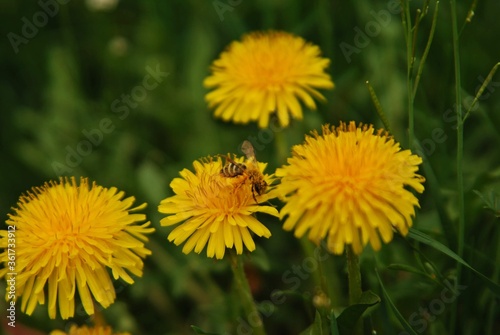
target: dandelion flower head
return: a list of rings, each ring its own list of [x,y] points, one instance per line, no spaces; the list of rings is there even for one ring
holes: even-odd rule
[[[227,121],[244,124],[257,121],[260,128],[266,128],[269,123],[270,116],[276,112],[280,125],[284,127],[288,125],[291,117],[301,120],[303,115],[300,100],[308,109],[316,110],[316,104],[313,98],[323,101],[323,96],[317,89],[332,89],[334,85],[329,75],[323,71],[329,66],[329,59],[320,57],[321,52],[319,47],[307,42],[302,38],[285,32],[275,31],[255,32],[245,35],[241,41],[234,41],[229,46],[211,66],[212,74],[204,80],[204,86],[214,89],[205,96],[210,108],[215,108],[214,116]]]
[[[69,332],[59,331],[61,330],[56,330],[52,331],[49,335],[132,335],[127,332],[118,332],[120,333],[113,332],[112,328],[108,326],[104,326],[89,327],[85,326],[79,327],[73,324],[70,328]]]
[[[108,269],[110,269],[114,279],[120,278],[129,284],[135,282],[130,275],[142,276],[143,258],[152,253],[143,245],[147,239],[145,235],[154,231],[147,222],[141,225],[135,224],[146,219],[145,215],[133,212],[143,209],[146,204],[132,208],[134,197],[124,198],[124,193],[113,187],[108,189],[94,183],[90,186],[87,178],[81,178],[78,186],[75,178],[61,178],[59,182],[52,181],[32,190],[21,196],[16,208],[7,221],[7,230],[0,230],[0,247],[4,250],[0,255],[0,261],[6,266],[0,270],[0,276],[10,280],[16,272],[16,297],[22,296],[21,310],[30,316],[38,304],[45,304],[47,292],[49,318],[56,318],[57,304],[62,318],[66,319],[73,316],[75,311],[75,295],[77,291],[86,312],[90,315],[94,313],[94,299],[105,308],[115,301],[115,292]],[[15,248],[15,263],[11,258],[7,248]]]
[[[269,229],[258,220],[253,214],[260,212],[278,216],[278,212],[274,207],[260,204],[271,198],[270,193],[266,193],[256,196],[257,204],[254,198],[251,182],[244,174],[232,178],[221,175],[223,165],[221,157],[214,158],[209,157],[204,159],[193,161],[194,172],[184,168],[180,173],[180,178],[174,178],[170,185],[175,195],[162,200],[158,208],[160,212],[169,215],[161,220],[161,225],[168,226],[180,224],[169,235],[167,239],[177,245],[184,243],[182,252],[187,254],[193,251],[200,254],[207,244],[207,256],[211,258],[223,259],[226,249],[236,248],[236,254],[242,254],[244,245],[248,251],[253,251],[256,247],[251,234],[267,238],[271,236]],[[270,186],[273,180],[271,175],[263,174],[266,183]],[[263,172],[267,164],[258,162],[258,169]],[[239,163],[244,163],[244,159],[235,157],[234,162]]]
[[[341,123],[339,127],[323,126],[322,135],[315,132],[311,136],[307,136],[304,144],[294,146],[293,155],[284,166],[276,171],[276,176],[282,179],[275,192],[287,202],[279,214],[282,218],[286,217],[283,228],[287,230],[294,230],[295,237],[302,237],[307,231],[309,239],[316,243],[326,238],[328,250],[336,254],[342,254],[346,245],[351,245],[355,253],[360,254],[368,241],[374,250],[379,250],[381,246],[380,237],[385,244],[393,239],[393,228],[397,229],[402,235],[406,235],[415,215],[414,207],[419,207],[418,199],[406,187],[410,187],[420,194],[424,189],[423,184],[424,178],[416,173],[422,160],[419,156],[412,154],[410,150],[401,150],[400,145],[382,129],[376,133],[372,125],[358,125],[351,121],[349,124]]]

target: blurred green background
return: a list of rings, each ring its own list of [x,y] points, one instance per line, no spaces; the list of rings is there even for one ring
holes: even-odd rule
[[[158,203],[172,194],[168,183],[199,157],[237,151],[239,144],[250,136],[260,137],[263,147],[257,151],[259,160],[269,162],[268,173],[284,163],[289,152],[282,152],[273,132],[259,130],[254,124],[239,126],[215,120],[205,104],[202,82],[209,73],[209,65],[230,42],[253,30],[277,29],[294,33],[321,47],[324,56],[331,59],[330,73],[337,88],[324,92],[327,99],[316,112],[304,111],[305,119],[278,133],[286,147],[302,142],[304,134],[325,124],[352,120],[382,126],[366,87],[367,79],[373,85],[397,140],[408,148],[406,44],[400,15],[388,12],[395,1],[287,1],[283,0],[199,1],[11,1],[1,0],[0,7],[2,42],[0,53],[0,153],[0,212],[3,222],[22,192],[62,175],[86,176],[106,187],[115,186],[149,205],[146,212],[157,232],[150,238],[153,255],[146,260],[144,276],[130,287],[117,282],[117,302],[103,313],[110,324],[134,334],[192,334],[191,324],[216,333],[238,333],[240,317],[231,288],[231,274],[226,262],[207,259],[204,253],[185,256],[165,238],[172,229],[159,227]],[[445,225],[456,226],[456,124],[450,8],[448,0],[441,2],[436,31],[415,100],[415,130],[425,156],[425,169],[420,171],[435,182],[420,196],[421,206],[415,226],[456,250]],[[465,125],[466,260],[498,283],[500,254],[498,221],[472,190],[499,192],[500,160],[500,74],[495,76]],[[314,270],[296,288],[285,274],[306,259],[299,242],[282,230],[279,221],[262,216],[274,235],[268,240],[257,240],[258,250],[250,255],[248,273],[257,301],[270,300],[272,290],[291,290],[283,304],[276,305],[264,322],[270,334],[298,334],[313,321]],[[461,50],[462,96],[467,107],[494,64],[500,61],[499,23],[500,3],[496,0],[479,0],[471,23],[463,24],[472,1],[458,3]],[[375,256],[368,247],[361,260],[365,286],[382,296],[373,270],[377,266],[394,300],[405,319],[437,297],[443,288],[428,280],[405,272],[385,270],[386,265],[397,262],[417,266],[418,260],[403,239],[397,239]],[[497,301],[468,271],[462,280],[468,288],[458,298],[457,334],[492,334],[500,329]],[[347,294],[344,257],[331,256],[325,261],[333,292],[332,305],[337,308],[345,307]],[[371,312],[370,323],[381,334],[396,334],[403,330],[384,302]],[[48,321],[45,306],[38,307],[32,318],[17,314],[19,322],[45,332],[68,325],[60,320]],[[420,59],[429,35],[435,2],[430,0],[430,9],[417,31],[416,59]],[[419,333],[447,334],[449,307]],[[440,254],[425,250],[445,276],[453,272],[456,263]],[[156,70],[162,72],[154,88],[142,89],[144,77]],[[82,142],[90,133],[96,143],[87,148]],[[379,30],[366,35],[368,24],[379,23]],[[423,6],[423,1],[411,1],[412,13]],[[87,322],[89,318],[80,314],[75,322]],[[73,150],[86,154],[67,158]],[[357,48],[351,53],[346,53],[346,46]]]

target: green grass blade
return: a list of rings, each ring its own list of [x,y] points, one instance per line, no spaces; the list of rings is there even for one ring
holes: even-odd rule
[[[402,264],[391,264],[386,268],[391,270],[402,271],[417,274],[422,276],[428,279],[430,279],[432,280],[431,276],[427,273],[416,268],[408,265]]]
[[[315,319],[312,325],[307,328],[307,329],[300,333],[300,335],[323,335],[323,327],[321,314],[316,310]]]
[[[389,296],[385,288],[379,275],[377,269],[375,272],[378,280],[380,284],[383,294],[389,305],[393,311],[399,321],[408,334],[413,335],[417,335],[417,334],[409,324],[407,321],[399,311]]]
[[[337,320],[335,316],[334,310],[332,308],[330,315],[330,321],[331,319],[330,327],[330,331],[331,335],[340,335],[340,333],[338,327]]]
[[[415,229],[411,228],[408,234],[408,237],[431,247],[441,252],[451,258],[455,260],[462,265],[474,272],[488,287],[494,294],[500,295],[500,286],[492,281],[487,277],[475,269],[466,262],[454,252],[439,242],[435,240],[431,237]]]

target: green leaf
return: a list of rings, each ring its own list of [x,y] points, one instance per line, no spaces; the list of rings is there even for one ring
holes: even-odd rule
[[[340,335],[340,332],[339,332],[337,320],[335,316],[334,310],[332,308],[330,316],[331,323],[330,324],[330,334],[333,335]]]
[[[349,306],[338,316],[337,320],[339,332],[341,334],[352,334],[357,322],[364,312],[368,308],[377,304],[381,301],[379,296],[371,291],[362,292],[361,296],[357,303]]]
[[[375,272],[379,282],[380,283],[383,294],[387,302],[393,311],[399,321],[406,331],[407,332],[411,335],[417,335],[417,334],[402,315],[397,308],[390,298],[385,288],[379,275],[377,269]]]
[[[417,241],[432,247],[437,250],[441,252],[460,263],[478,275],[478,276],[491,291],[496,294],[500,296],[500,286],[492,281],[487,277],[478,271],[473,268],[454,252],[439,242],[435,240],[429,236],[417,230],[411,228],[407,236]]]
[[[300,335],[323,335],[322,322],[322,318],[319,312],[316,309],[315,319],[313,323],[306,329],[302,332],[301,331]]]
[[[206,332],[200,328],[196,326],[192,325],[191,326],[191,327],[196,334],[214,335],[220,335],[220,334],[208,332]]]

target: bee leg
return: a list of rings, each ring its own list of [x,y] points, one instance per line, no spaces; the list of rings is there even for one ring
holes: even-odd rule
[[[260,204],[259,203],[256,198],[255,194],[256,192],[256,188],[254,184],[252,184],[252,194],[254,201],[255,199],[256,204]]]
[[[238,176],[233,177],[236,178],[241,177],[242,180],[236,187],[235,186],[233,190],[235,191],[237,190],[245,184],[247,179],[244,175],[240,175]]]

